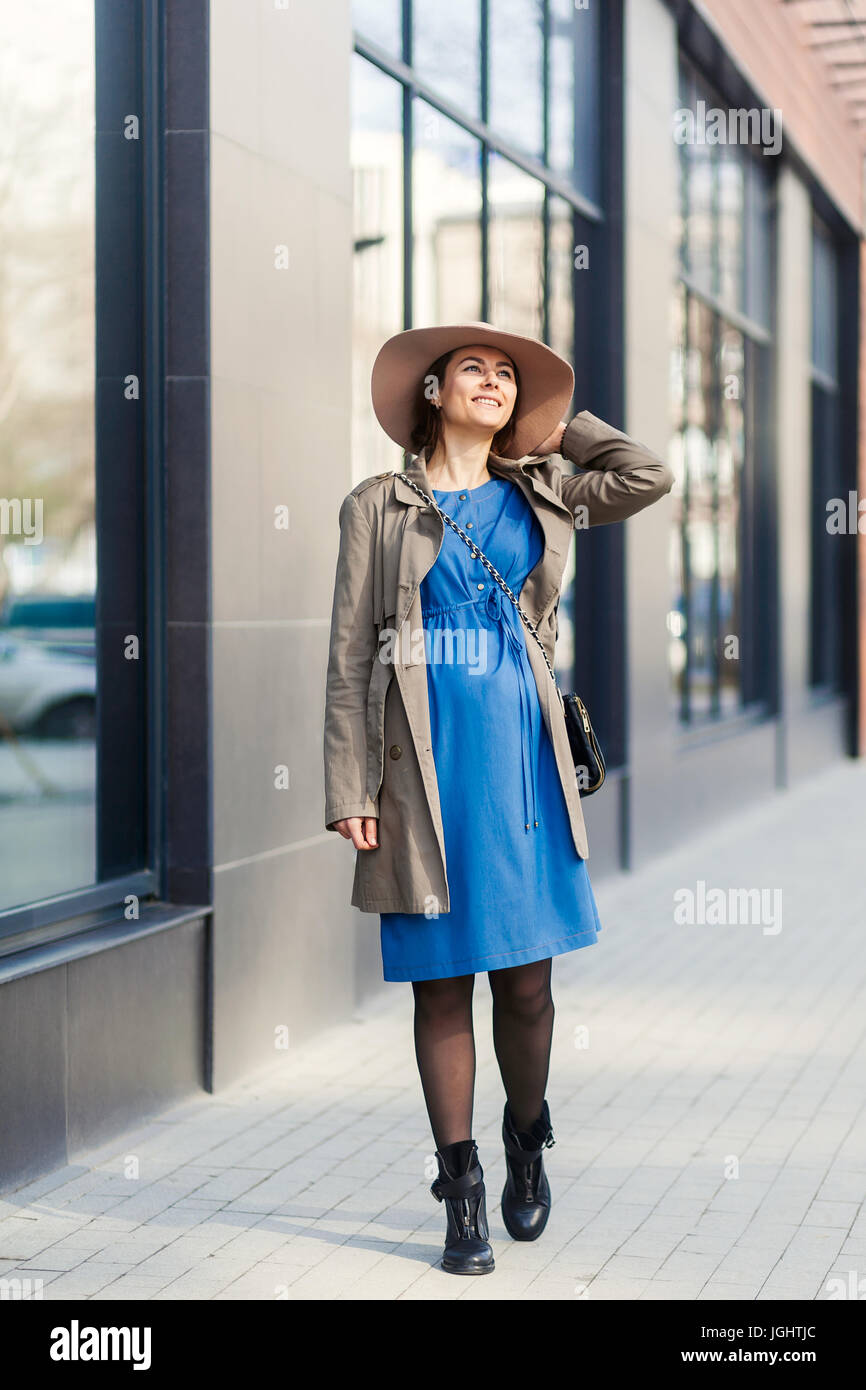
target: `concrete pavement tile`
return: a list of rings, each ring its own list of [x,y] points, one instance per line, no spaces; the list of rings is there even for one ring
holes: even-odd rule
[[[706,1281],[715,1271],[721,1262],[722,1257],[715,1253],[703,1254],[689,1253],[677,1250],[667,1257],[654,1277],[658,1280],[677,1280],[690,1277]]]
[[[654,1280],[649,1283],[642,1293],[638,1295],[639,1300],[678,1301],[689,1302],[697,1300],[707,1280],[672,1280],[666,1281]]]
[[[840,1227],[847,1231],[859,1214],[859,1203],[854,1201],[848,1202],[834,1202],[823,1200],[814,1200],[802,1221],[805,1226]]]
[[[697,1296],[698,1301],[713,1300],[733,1300],[752,1301],[756,1299],[761,1286],[758,1282],[746,1284],[710,1280]]]
[[[607,1277],[603,1274],[590,1281],[584,1298],[589,1301],[601,1301],[616,1300],[633,1301],[639,1298],[648,1286],[649,1280],[645,1278],[629,1278],[624,1275]]]
[[[664,1257],[624,1255],[616,1254],[609,1259],[603,1266],[599,1273],[605,1278],[615,1279],[621,1277],[627,1280],[632,1279],[639,1281],[647,1280],[653,1277],[662,1265]]]

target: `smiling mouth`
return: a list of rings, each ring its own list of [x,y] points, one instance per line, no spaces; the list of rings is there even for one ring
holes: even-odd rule
[[[500,408],[501,402],[495,398],[487,396],[477,396],[472,398],[473,402],[484,405],[491,405]]]

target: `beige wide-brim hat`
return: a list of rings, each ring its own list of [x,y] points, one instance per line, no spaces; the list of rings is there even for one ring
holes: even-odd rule
[[[419,390],[432,363],[451,349],[479,344],[502,348],[515,363],[519,376],[519,389],[514,415],[514,433],[510,447],[500,455],[517,460],[536,451],[562,420],[575,391],[573,366],[540,340],[500,330],[486,322],[470,322],[453,325],[409,329],[390,337],[380,349],[372,369],[371,384],[372,404],[379,423],[390,438],[411,454],[417,452],[410,435],[415,424]]]

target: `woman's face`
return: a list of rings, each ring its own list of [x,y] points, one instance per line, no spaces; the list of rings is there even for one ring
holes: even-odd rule
[[[513,360],[502,350],[486,344],[459,348],[447,364],[444,381],[439,392],[442,419],[449,424],[465,428],[475,428],[481,437],[492,437],[508,423],[516,404],[517,390]]]

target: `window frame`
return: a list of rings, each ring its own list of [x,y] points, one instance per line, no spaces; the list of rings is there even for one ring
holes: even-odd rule
[[[164,777],[165,755],[165,568],[163,440],[164,430],[163,306],[165,297],[163,175],[165,17],[163,0],[121,0],[112,7],[94,4],[94,36],[96,45],[94,155],[97,162],[95,222],[97,243],[110,234],[114,251],[111,293],[99,295],[99,258],[96,254],[96,319],[97,355],[94,404],[96,437],[94,468],[98,467],[100,446],[111,432],[113,454],[122,443],[130,469],[140,470],[144,508],[141,539],[146,564],[142,584],[144,671],[144,787],[141,825],[144,867],[0,911],[0,958],[86,933],[122,917],[127,900],[133,896],[141,905],[166,898]],[[138,162],[131,198],[119,202],[116,187],[107,188],[98,176],[106,137],[117,138],[120,129],[104,126],[99,116],[106,110],[140,112]],[[140,409],[137,419],[118,440],[106,404],[105,377],[120,378],[135,370],[140,382]],[[111,576],[97,572],[97,644],[100,636],[100,585]],[[96,761],[97,849],[99,853],[100,765]],[[97,479],[97,544],[100,536],[100,493]],[[127,353],[131,335],[137,362],[130,363]],[[114,294],[119,280],[127,297]]]
[[[672,708],[681,740],[768,719],[778,712],[777,662],[778,612],[774,597],[777,539],[772,517],[774,456],[772,427],[768,423],[773,411],[776,359],[773,315],[777,271],[775,169],[768,170],[766,243],[768,266],[768,323],[753,318],[743,306],[734,306],[716,293],[719,265],[717,179],[714,175],[712,196],[714,283],[711,289],[693,274],[688,258],[689,184],[680,154],[680,207],[683,231],[678,255],[677,290],[684,295],[684,372],[686,368],[690,303],[697,300],[712,314],[714,346],[727,326],[742,334],[744,347],[743,404],[745,446],[740,479],[737,527],[738,564],[736,578],[740,614],[739,699],[735,708],[725,710],[720,699],[721,630],[714,621],[715,656],[710,658],[712,685],[710,709],[693,711],[688,676],[691,647],[686,646],[686,662],[677,679],[678,691],[668,665]],[[746,301],[756,272],[747,259],[753,251],[754,227],[752,216],[758,154],[745,146],[741,231],[743,296]],[[682,45],[678,53],[678,96],[692,106],[697,97],[706,98],[708,106],[725,106],[724,97]],[[678,525],[681,541],[688,522],[688,461],[684,450],[683,511]],[[770,616],[770,631],[762,634],[754,617],[759,612]],[[687,615],[688,576],[683,575]],[[719,587],[717,566],[712,589]],[[718,370],[718,357],[714,348],[713,365]]]
[[[844,601],[845,566],[841,539],[835,536],[833,543],[838,553],[831,565],[826,528],[826,502],[829,496],[844,496],[842,451],[843,425],[842,355],[842,290],[843,282],[841,249],[832,230],[813,205],[811,225],[811,319],[809,376],[810,386],[810,492],[811,504],[808,683],[812,699],[833,698],[844,691],[844,646],[842,620]],[[815,248],[819,241],[823,242],[833,258],[835,302],[833,307],[835,328],[834,341],[835,370],[829,371],[815,360],[815,310],[817,291]],[[821,640],[822,605],[830,598],[833,618],[829,644]],[[823,448],[824,434],[823,426],[829,429],[835,455],[829,467]],[[828,654],[832,661],[832,671],[827,670]]]

